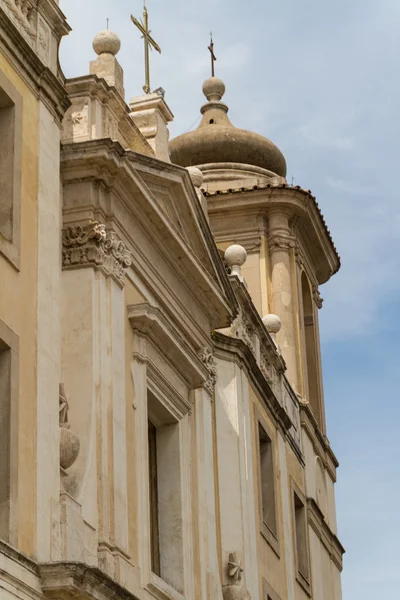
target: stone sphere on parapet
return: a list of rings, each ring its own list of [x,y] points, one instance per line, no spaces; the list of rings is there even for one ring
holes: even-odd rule
[[[267,314],[262,319],[263,323],[267,330],[270,334],[278,334],[281,329],[281,320],[277,315],[273,314]]]
[[[96,54],[100,55],[104,53],[110,54],[115,56],[119,52],[121,45],[121,40],[117,34],[109,30],[105,30],[100,32],[94,37],[93,44],[93,48]]]
[[[192,182],[195,188],[200,188],[203,182],[204,178],[202,171],[196,167],[195,167],[189,166],[191,167],[187,167],[187,171],[188,171]]]
[[[210,77],[204,81],[202,89],[204,94],[209,101],[220,101],[224,94],[226,89],[224,82],[220,79],[216,77]]]
[[[247,257],[247,252],[243,246],[235,244],[228,247],[225,252],[224,256],[225,260],[229,267],[239,266],[239,267],[243,265],[246,261]]]

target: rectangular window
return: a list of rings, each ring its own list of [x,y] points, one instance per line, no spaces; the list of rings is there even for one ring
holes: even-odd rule
[[[159,538],[158,495],[157,461],[157,439],[156,428],[150,420],[148,422],[148,440],[149,462],[149,491],[150,513],[150,525],[151,547],[151,566],[152,570],[156,575],[161,576],[160,569]]]
[[[307,526],[306,509],[304,504],[297,494],[294,492],[294,509],[295,531],[295,542],[298,574],[308,583],[309,581],[309,563],[307,537]]]
[[[0,253],[5,257],[19,270],[20,266],[20,245],[21,193],[22,147],[22,129],[23,101],[21,96],[4,74],[0,70]]]
[[[15,479],[17,474],[12,472],[11,466],[12,454],[16,452],[16,415],[18,399],[15,394],[16,379],[18,375],[16,368],[17,353],[12,351],[11,344],[16,350],[17,346],[17,338],[0,320],[0,336],[4,333],[8,343],[0,337],[0,539],[16,542],[12,538],[13,515],[13,505],[16,499],[12,497],[13,486],[11,481]]]
[[[5,91],[0,88],[0,235],[7,241],[13,243],[13,215],[14,193],[14,173],[15,151],[15,108],[14,104]]]
[[[149,496],[150,508],[151,566],[153,573],[159,577],[181,594],[183,587],[183,535],[180,440],[179,424],[171,414],[152,392],[148,391],[148,445],[149,467]]]
[[[263,522],[276,538],[277,536],[277,524],[275,498],[275,482],[274,471],[273,448],[272,442],[260,422],[259,425],[259,456],[260,464],[261,486],[262,516]]]

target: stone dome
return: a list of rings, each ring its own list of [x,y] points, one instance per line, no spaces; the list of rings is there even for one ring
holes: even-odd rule
[[[203,91],[208,101],[201,109],[203,116],[201,123],[196,130],[179,136],[171,141],[169,145],[172,162],[185,167],[193,165],[203,165],[213,163],[237,163],[260,167],[282,177],[286,177],[286,161],[280,150],[268,139],[256,133],[237,128],[231,123],[227,115],[229,109],[227,105],[221,101],[225,91],[225,85],[221,80],[212,76],[203,83]]]

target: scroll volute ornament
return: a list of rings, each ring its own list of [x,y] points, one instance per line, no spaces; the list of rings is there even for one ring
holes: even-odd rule
[[[60,384],[59,389],[59,415],[60,437],[60,464],[63,469],[68,470],[74,463],[78,456],[80,448],[80,441],[78,436],[72,432],[68,423],[68,414],[69,406],[65,391],[64,384]]]
[[[234,553],[229,553],[228,570],[228,577],[231,583],[223,587],[223,596],[224,600],[251,600],[250,592],[242,585],[242,575],[243,569],[235,551]]]

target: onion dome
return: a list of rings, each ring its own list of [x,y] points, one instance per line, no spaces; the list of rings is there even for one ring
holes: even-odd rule
[[[227,105],[221,101],[225,91],[225,85],[219,78],[211,77],[203,83],[203,92],[208,101],[201,109],[203,117],[199,127],[195,130],[177,137],[171,141],[169,145],[172,162],[185,167],[195,165],[204,165],[212,163],[237,163],[260,167],[282,177],[286,177],[286,161],[280,150],[268,139],[258,134],[237,128],[231,123],[227,115],[229,109]]]

